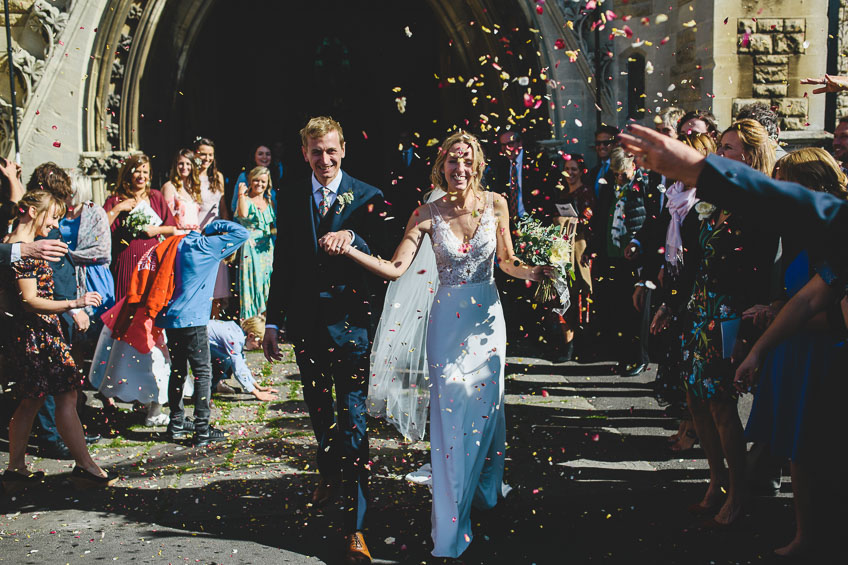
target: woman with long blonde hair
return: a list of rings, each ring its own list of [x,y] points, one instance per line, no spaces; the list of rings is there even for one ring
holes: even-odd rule
[[[276,214],[271,199],[272,182],[269,170],[265,167],[257,166],[249,172],[246,183],[241,183],[238,187],[238,201],[235,217],[237,221],[249,230],[250,238],[242,247],[240,251],[239,287],[240,307],[240,318],[245,319],[264,313],[270,287],[270,279],[273,263]]]
[[[425,235],[432,239],[440,283],[429,317],[426,348],[431,386],[430,405],[430,434],[433,496],[432,519],[433,556],[458,558],[472,541],[470,514],[472,503],[481,508],[492,508],[510,489],[502,482],[505,459],[504,375],[506,340],[505,321],[493,275],[495,255],[502,270],[511,276],[536,281],[553,275],[553,268],[523,265],[514,255],[510,233],[508,204],[502,196],[481,189],[485,160],[479,141],[472,135],[459,130],[444,140],[430,176],[434,186],[447,192],[442,198],[417,208],[408,222],[405,234],[391,260],[382,260],[347,245],[337,249],[321,240],[327,254],[347,255],[351,260],[382,277],[395,281],[408,269]]]

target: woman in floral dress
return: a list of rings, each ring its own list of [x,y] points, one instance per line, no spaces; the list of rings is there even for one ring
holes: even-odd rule
[[[702,501],[689,507],[694,514],[713,515],[704,525],[716,529],[727,528],[741,515],[745,468],[745,442],[737,408],[737,395],[733,385],[734,369],[731,365],[731,352],[743,339],[747,326],[739,326],[742,313],[753,305],[767,302],[772,292],[771,275],[777,249],[777,238],[757,231],[742,217],[717,208],[709,203],[702,201],[694,206],[701,222],[696,253],[699,257],[697,271],[688,306],[688,322],[684,320],[682,339],[683,343],[684,383],[697,434],[710,465],[710,483]],[[739,120],[721,135],[718,155],[744,162],[761,171],[770,174],[774,163],[774,148],[765,128],[755,120]],[[722,503],[722,478],[725,458],[727,462],[729,479],[726,500]]]
[[[53,300],[53,273],[46,261],[33,259],[21,259],[0,274],[0,292],[3,296],[3,311],[15,321],[9,325],[5,353],[6,374],[16,380],[12,385],[15,397],[20,401],[9,423],[9,462],[2,478],[4,490],[10,493],[43,480],[44,472],[29,472],[25,459],[27,444],[35,416],[48,395],[53,395],[56,403],[56,426],[76,463],[71,476],[72,481],[80,486],[107,486],[115,483],[116,477],[105,472],[91,458],[86,445],[83,429],[76,411],[77,394],[83,383],[83,377],[76,367],[60,327],[58,315],[73,309],[99,305],[102,299],[97,292],[87,292],[75,300]],[[18,214],[14,229],[3,241],[7,243],[31,242],[38,236],[45,237],[58,223],[65,206],[48,192],[36,189],[25,194],[18,203]]]
[[[237,221],[250,231],[250,238],[240,250],[239,292],[240,298],[240,319],[251,318],[264,312],[270,287],[270,278],[274,253],[275,212],[270,195],[272,189],[269,170],[264,167],[256,167],[249,172],[247,184],[241,183],[238,187],[238,202],[235,216]]]

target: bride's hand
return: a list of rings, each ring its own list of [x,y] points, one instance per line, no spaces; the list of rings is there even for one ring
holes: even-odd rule
[[[538,282],[547,279],[555,278],[557,274],[557,270],[556,267],[550,266],[535,266],[530,269],[530,277],[528,277],[529,280]]]

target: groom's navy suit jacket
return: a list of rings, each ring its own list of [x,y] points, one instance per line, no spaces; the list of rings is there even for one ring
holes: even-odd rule
[[[267,323],[280,326],[284,323],[289,337],[295,342],[327,343],[321,337],[327,337],[339,347],[351,347],[365,355],[369,352],[371,331],[371,305],[369,299],[369,280],[374,280],[366,271],[344,256],[331,257],[319,248],[318,241],[327,232],[350,230],[355,234],[353,245],[368,254],[384,254],[386,206],[383,195],[378,189],[355,179],[342,171],[342,179],[335,202],[323,219],[314,201],[310,176],[281,191],[278,200],[278,233],[267,308]],[[349,192],[353,193],[353,201],[342,207],[339,196]]]

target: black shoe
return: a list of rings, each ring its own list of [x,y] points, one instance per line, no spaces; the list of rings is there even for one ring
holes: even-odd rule
[[[70,479],[71,483],[78,489],[96,488],[100,488],[112,486],[118,479],[118,476],[112,473],[108,473],[105,477],[94,475],[80,466],[75,466],[71,474]]]
[[[638,363],[626,366],[621,373],[621,376],[626,377],[636,377],[649,366],[645,363]]]
[[[562,348],[561,353],[554,361],[554,363],[561,363],[568,362],[572,361],[574,354],[574,341],[569,342]]]
[[[63,441],[60,439],[55,442],[46,443],[42,445],[39,451],[41,456],[45,458],[63,460],[68,460],[73,459],[69,449]]]
[[[100,434],[94,434],[90,435],[86,434],[85,437],[85,441],[87,445],[91,445],[96,443],[100,441],[102,438]]]
[[[214,442],[226,441],[230,435],[226,432],[215,428],[210,425],[206,431],[195,431],[193,439],[193,445],[196,447],[202,447]]]
[[[31,486],[35,486],[44,482],[45,473],[41,471],[34,472],[25,474],[14,471],[6,470],[2,476],[2,483],[3,491],[8,495],[13,495]]]
[[[184,419],[183,421],[178,423],[172,420],[168,425],[166,433],[172,440],[185,439],[193,432],[195,432],[195,426],[193,420]]]

